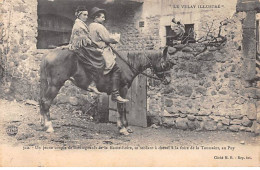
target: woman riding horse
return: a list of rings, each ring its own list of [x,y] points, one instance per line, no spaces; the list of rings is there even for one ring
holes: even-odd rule
[[[101,53],[101,51],[96,50],[96,49],[89,36],[89,31],[88,27],[85,22],[87,21],[88,17],[88,12],[86,8],[81,6],[77,8],[75,13],[76,19],[72,29],[72,32],[69,45],[69,49],[77,53],[77,54],[81,60],[85,65],[85,68],[91,72],[92,78],[94,81],[93,85],[88,87],[88,90],[100,94],[100,93],[95,86],[95,82],[97,82],[100,75],[102,75],[105,66],[105,62]]]
[[[91,40],[91,36],[89,35],[89,31],[88,27],[85,22],[87,21],[88,17],[88,12],[86,8],[84,7],[78,7],[75,14],[77,18],[73,27],[70,42],[69,49],[72,50],[77,53],[77,54],[80,59],[85,65],[87,70],[91,72],[92,77],[95,83],[98,83],[100,78],[103,76],[104,70],[104,69],[108,67],[108,62],[105,61],[103,55],[104,57],[105,50],[100,49],[100,46],[97,46],[97,43],[93,43]],[[117,67],[113,67],[112,80],[113,86],[114,88],[112,94],[112,99],[117,102],[122,103],[124,103],[128,101],[127,99],[123,99],[119,94],[118,90],[119,86],[120,71]],[[94,92],[99,93],[97,89],[94,87],[90,87],[88,88],[94,91]]]

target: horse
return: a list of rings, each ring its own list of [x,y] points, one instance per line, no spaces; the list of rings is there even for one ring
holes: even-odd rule
[[[57,48],[42,57],[40,69],[40,97],[39,102],[41,118],[41,124],[46,130],[46,132],[50,133],[54,132],[50,116],[49,110],[54,99],[57,95],[61,87],[64,85],[65,81],[70,80],[78,87],[86,91],[92,80],[91,72],[85,69],[83,64],[77,56],[76,53],[66,48]],[[127,57],[126,58],[121,56],[117,53],[116,61],[121,70],[120,86],[119,91],[120,95],[125,98],[130,87],[135,77],[140,74],[144,74],[148,76],[162,81],[163,84],[170,84],[170,77],[169,70],[173,67],[173,63],[168,57],[166,47],[163,51],[159,50],[154,50],[143,52],[128,52]],[[134,132],[129,126],[126,116],[126,103],[117,103],[118,112],[117,113],[117,126],[121,135],[128,135]],[[100,78],[100,82],[96,84],[98,91],[111,94],[111,84],[110,73]],[[142,73],[149,67],[156,76],[157,77]]]

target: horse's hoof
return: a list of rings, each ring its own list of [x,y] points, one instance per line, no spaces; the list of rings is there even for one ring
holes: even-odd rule
[[[129,133],[126,128],[121,128],[123,129],[119,129],[121,130],[119,131],[121,135],[123,135],[128,136],[129,134]]]
[[[125,128],[127,129],[127,132],[131,133],[135,132],[129,127]]]
[[[54,131],[55,130],[51,127],[52,128],[49,128],[45,131],[48,133],[53,133]]]

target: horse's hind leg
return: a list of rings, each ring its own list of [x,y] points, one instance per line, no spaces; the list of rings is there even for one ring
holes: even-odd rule
[[[59,90],[60,90],[61,86],[49,85],[48,85],[47,89],[43,95],[43,96],[40,102],[40,112],[42,116],[42,118],[44,125],[47,129],[46,132],[50,133],[54,132],[54,130],[52,126],[52,123],[50,119],[50,114],[49,110],[53,100],[56,96],[57,95]]]

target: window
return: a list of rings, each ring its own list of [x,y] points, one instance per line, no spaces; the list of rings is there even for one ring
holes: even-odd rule
[[[186,24],[184,25],[185,27],[185,32],[184,34],[180,40],[176,38],[176,36],[174,32],[172,31],[171,26],[166,26],[166,45],[172,45],[173,40],[178,40],[182,42],[180,43],[184,43],[182,44],[189,42],[195,42],[194,25],[195,24]]]
[[[182,43],[190,42],[191,43],[195,42],[195,37],[194,28],[194,24],[185,24],[185,31],[182,41]]]
[[[53,14],[46,14],[44,15],[39,15],[38,20],[38,28],[37,47],[39,49],[49,49],[54,48],[61,45],[69,43],[71,32],[72,31],[73,21],[65,17]]]

